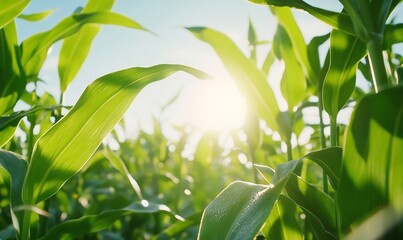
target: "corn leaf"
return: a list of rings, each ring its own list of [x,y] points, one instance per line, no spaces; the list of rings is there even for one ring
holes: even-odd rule
[[[337,234],[336,227],[335,203],[333,199],[323,192],[317,188],[303,180],[302,178],[292,173],[285,188],[289,197],[304,210],[311,213],[314,216],[320,221],[320,225],[323,225],[325,232],[320,234],[330,234],[330,236],[334,236],[330,239],[336,239]],[[317,226],[315,229],[319,229]]]
[[[193,226],[195,226],[199,224],[202,216],[202,213],[197,213],[185,219],[185,221],[179,221],[171,225],[156,236],[151,239],[154,240],[161,240],[172,239],[189,228]]]
[[[385,48],[392,48],[390,47],[394,44],[403,42],[403,23],[399,23],[401,24],[386,25],[384,36],[383,45],[384,43]]]
[[[28,77],[36,77],[46,58],[48,50],[54,43],[75,33],[87,24],[91,23],[106,24],[110,24],[128,27],[136,29],[142,29],[141,25],[134,21],[122,15],[107,11],[100,11],[93,13],[84,13],[74,14],[58,23],[55,27],[48,31],[36,34],[23,41],[22,46],[22,62],[25,69],[25,72]]]
[[[78,73],[90,50],[92,42],[102,27],[99,25],[88,25],[90,24],[84,26],[75,34],[64,39],[60,52],[59,57],[58,70],[60,81],[60,88],[61,92],[65,92],[68,86],[73,80]],[[81,12],[82,13],[93,13],[97,11],[102,11],[111,10],[114,3],[114,0],[101,1],[93,0],[88,2],[87,4]],[[139,24],[136,28],[138,29],[145,30]]]
[[[269,76],[270,69],[275,60],[275,55],[273,50],[271,49],[267,55],[265,59],[261,68],[262,72],[265,74],[266,78]]]
[[[299,161],[291,161],[280,165],[276,169],[276,174],[273,176],[271,185],[261,185],[237,181],[232,183],[219,194],[206,208],[203,214],[199,232],[199,239],[242,239],[242,240],[254,238],[266,220],[272,210],[273,206],[287,182],[290,175]]]
[[[282,77],[280,85],[282,94],[286,100],[288,105],[288,111],[292,112],[294,107],[306,96],[306,90],[307,86],[303,71],[300,64],[297,59],[294,51],[294,47],[289,36],[283,27],[279,24],[277,31],[274,41],[278,41],[280,53],[285,65],[285,70]]]
[[[13,218],[13,225],[15,230],[18,236],[20,230],[20,226],[23,216],[23,212],[14,212],[13,209],[23,204],[21,196],[23,184],[27,169],[27,162],[20,156],[14,153],[0,149],[0,167],[4,168],[9,174],[11,179],[10,184],[10,198],[11,212],[15,218]]]
[[[49,10],[38,13],[30,14],[20,14],[18,17],[18,18],[23,19],[27,21],[36,22],[34,21],[39,21],[43,20],[49,16],[55,11],[53,10]]]
[[[0,22],[0,29],[2,28],[14,20],[14,18],[18,16],[30,2],[30,0],[2,0],[0,3],[0,17],[1,15]]]
[[[294,201],[284,195],[280,195],[279,199],[274,205],[273,209],[269,217],[266,221],[266,223],[262,230],[263,235],[269,240],[284,239],[300,239],[304,239],[304,235],[297,220],[298,217],[297,206]]]
[[[303,157],[309,159],[313,161],[319,165],[326,173],[330,178],[330,181],[334,189],[337,189],[340,179],[341,168],[342,162],[342,148],[338,147],[330,147],[328,148],[308,153]]]
[[[9,24],[0,30],[0,80],[0,115],[6,113],[12,109],[22,94],[24,90],[26,85],[26,81],[22,70],[21,63],[21,58],[20,54],[18,50],[18,43],[16,27],[15,22],[10,22]]]
[[[360,40],[347,34],[337,30],[333,30],[331,34],[330,45],[331,43],[330,56],[330,66],[323,85],[323,102],[324,108],[329,115],[335,118],[342,107],[343,107],[350,97],[354,90],[355,86],[356,71],[358,62],[366,55],[366,47]]]
[[[391,206],[396,215],[403,217],[403,178],[400,176],[403,171],[403,127],[403,87],[399,86],[394,88],[388,89],[375,94],[368,95],[362,99],[353,113],[352,119],[347,131],[346,141],[344,147],[343,164],[337,198],[338,198],[341,220],[341,229],[346,233],[362,222],[373,213],[388,205]]]
[[[320,8],[311,5],[301,0],[249,0],[250,2],[258,4],[271,5],[281,7],[287,6],[293,8],[303,10],[307,12],[313,16],[326,23],[333,27],[333,28],[341,30],[352,35],[356,35],[350,18],[347,14],[343,13],[339,13]]]
[[[275,130],[282,132],[278,124],[282,124],[280,112],[276,99],[272,90],[268,84],[262,71],[260,71],[252,61],[245,56],[232,40],[222,33],[219,32],[212,29],[201,27],[191,27],[193,28],[188,28],[197,38],[211,45],[225,66],[227,70],[232,76],[236,82],[239,89],[246,99],[249,105],[258,116],[266,121],[269,127]]]
[[[181,217],[176,215],[165,205],[152,203],[145,200],[141,202],[137,202],[130,205],[124,208],[120,209],[106,211],[98,215],[87,215],[78,219],[68,221],[58,225],[50,230],[44,237],[40,238],[40,240],[66,239],[76,239],[76,238],[89,233],[94,233],[108,228],[117,220],[125,216],[136,214],[142,214],[162,212],[167,212],[173,215],[182,221],[184,220]]]
[[[35,204],[52,196],[61,188],[66,181],[80,170],[95,151],[103,139],[119,121],[141,89],[150,83],[165,78],[178,71],[183,71],[201,78],[206,77],[204,73],[192,68],[180,65],[158,65],[147,68],[131,68],[106,75],[96,80],[89,85],[71,111],[36,142],[29,167],[23,190],[23,199],[25,204]]]

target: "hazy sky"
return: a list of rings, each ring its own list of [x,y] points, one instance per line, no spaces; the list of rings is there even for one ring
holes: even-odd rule
[[[245,0],[116,0],[113,10],[129,17],[138,22],[158,36],[145,32],[114,26],[105,26],[94,41],[89,57],[75,80],[68,89],[65,100],[65,104],[74,104],[84,89],[90,82],[103,75],[121,69],[137,66],[148,66],[164,63],[179,63],[198,68],[216,77],[214,81],[204,82],[184,74],[177,74],[166,80],[148,86],[137,98],[126,116],[132,130],[140,124],[148,129],[151,115],[159,116],[164,122],[171,123],[191,122],[201,128],[211,127],[216,128],[229,128],[238,126],[242,124],[245,107],[243,101],[218,58],[208,45],[198,40],[183,27],[188,26],[207,26],[223,32],[229,36],[246,52],[247,48],[247,41],[248,19],[251,18],[260,39],[271,39],[276,27],[275,19],[271,15],[267,7],[249,3]],[[28,14],[50,9],[54,9],[55,13],[44,21],[33,23],[18,20],[18,24],[20,40],[41,31],[47,30],[80,6],[84,6],[87,1],[75,0],[52,1],[38,0],[33,0],[24,13]],[[57,43],[51,52],[40,75],[46,81],[39,87],[44,91],[48,91],[58,96],[57,60],[60,43]],[[296,12],[296,16],[306,39],[310,39],[312,36],[326,33],[329,28],[304,12]],[[181,94],[176,104],[161,115],[159,109],[166,101],[176,95],[181,89]],[[338,2],[329,0],[325,3],[334,8],[339,8]],[[260,58],[264,58],[269,46],[260,48]],[[224,116],[230,116],[232,123],[225,124]],[[323,4],[324,1],[312,0],[314,4]],[[207,117],[202,117],[200,113]]]

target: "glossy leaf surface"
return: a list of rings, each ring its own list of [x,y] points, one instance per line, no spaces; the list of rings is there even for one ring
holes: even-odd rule
[[[353,226],[358,224],[363,221],[373,213],[385,206],[390,205],[398,215],[402,216],[403,212],[403,179],[401,175],[403,171],[403,127],[403,89],[401,86],[382,91],[377,94],[369,95],[363,98],[354,111],[350,125],[347,131],[346,141],[344,146],[345,150],[343,156],[343,166],[341,174],[338,196],[342,230],[347,233]]]
[[[165,78],[178,71],[183,71],[201,78],[205,77],[205,74],[195,69],[180,65],[159,65],[147,68],[131,68],[106,75],[96,80],[89,85],[71,111],[38,140],[34,149],[23,190],[23,199],[25,204],[34,204],[46,199],[56,193],[70,177],[74,176],[83,166],[95,151],[103,139],[120,120],[140,90],[150,83]]]

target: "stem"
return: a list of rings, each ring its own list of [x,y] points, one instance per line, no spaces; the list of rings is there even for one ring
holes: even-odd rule
[[[382,38],[376,35],[372,35],[372,36],[371,40],[367,43],[367,48],[369,57],[369,61],[371,68],[371,74],[372,74],[375,91],[377,93],[388,85],[388,83],[387,79],[388,79],[385,67],[385,65],[382,53],[382,48],[381,41],[382,43]]]
[[[30,238],[30,229],[31,211],[29,210],[24,210],[23,222],[22,225],[21,236],[21,240],[29,240]]]
[[[292,148],[291,141],[292,140],[288,140],[286,141],[287,149],[287,160],[289,161],[293,160]]]
[[[39,224],[38,239],[46,234],[48,218],[47,216],[41,216],[40,214],[39,219]],[[50,203],[51,198],[45,200],[43,210],[49,213]]]
[[[253,169],[254,181],[257,185],[258,181],[258,174],[257,170],[255,166],[255,156],[254,151],[252,152],[251,150],[250,157],[250,158],[252,162],[253,167],[252,167]]]
[[[34,129],[36,120],[30,122],[29,132],[27,138],[27,158],[30,159],[31,157],[34,145]]]
[[[337,118],[337,113],[336,116],[330,116],[330,132],[331,130],[330,138],[331,146],[333,147],[338,145],[338,137]],[[337,199],[337,191],[335,201],[336,201],[335,208],[336,219],[337,229],[338,239],[342,239],[341,227],[340,218],[339,208]]]
[[[324,128],[323,115],[322,116],[323,110],[323,101],[322,92],[320,89],[318,96],[319,99],[318,100],[319,118],[320,122],[320,141],[321,149],[327,148],[326,147],[326,140],[324,132]],[[322,168],[322,178],[323,190],[327,195],[328,193],[328,178],[326,173]]]

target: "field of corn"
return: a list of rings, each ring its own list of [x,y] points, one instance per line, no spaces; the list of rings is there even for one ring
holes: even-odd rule
[[[240,46],[224,32],[205,26],[186,26],[181,29],[192,36],[194,42],[212,50],[244,98],[247,108],[244,125],[226,133],[207,129],[196,141],[191,127],[185,124],[174,126],[178,137],[167,136],[162,129],[163,119],[154,117],[151,132],[142,130],[134,137],[129,137],[124,115],[144,87],[179,72],[199,81],[216,81],[207,69],[199,69],[189,64],[168,63],[145,67],[134,66],[109,73],[92,81],[74,104],[65,104],[66,93],[80,71],[93,71],[84,65],[94,41],[103,25],[113,25],[148,34],[158,34],[135,20],[112,10],[115,0],[90,0],[47,30],[21,39],[18,22],[25,21],[40,25],[52,13],[44,6],[42,12],[26,13],[30,0],[0,0],[0,239],[39,240],[72,239],[199,239],[203,240],[244,239],[296,240],[303,239],[403,239],[403,25],[397,16],[403,14],[401,0],[335,0],[342,8],[338,11],[317,6],[313,0],[250,0],[245,2],[267,10],[277,20],[273,39],[262,39],[253,21],[249,20],[244,46]],[[42,83],[41,72],[54,44],[60,44],[57,67],[59,89],[55,92],[37,91]],[[295,10],[301,10],[329,26],[330,32],[307,39],[295,17]],[[273,83],[273,75],[280,67],[282,76],[278,83]],[[193,152],[184,154],[191,142],[196,146]],[[175,96],[160,111],[176,103]]]

